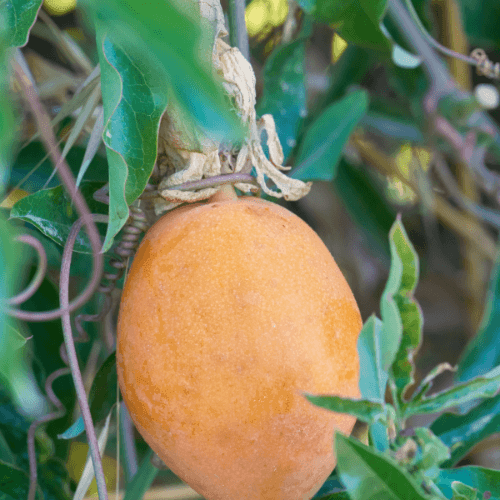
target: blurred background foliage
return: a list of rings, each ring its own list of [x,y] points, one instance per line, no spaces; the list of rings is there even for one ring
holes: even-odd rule
[[[346,26],[316,22],[291,0],[250,0],[246,8],[246,24],[250,38],[251,62],[257,77],[257,113],[273,113],[288,164],[296,167],[292,175],[317,181],[308,197],[286,205],[314,228],[331,251],[352,289],[365,321],[378,307],[389,269],[388,232],[399,211],[421,262],[421,278],[415,294],[424,315],[424,341],[417,357],[417,383],[437,363],[464,360],[460,377],[474,376],[482,363],[491,367],[500,364],[500,293],[496,260],[498,230],[453,200],[432,166],[433,148],[442,151],[464,197],[487,208],[497,208],[495,199],[479,187],[475,178],[440,140],[428,134],[421,100],[429,89],[423,68],[404,53],[408,46],[388,20],[383,23],[403,51],[399,56],[382,51],[380,40],[351,40]],[[37,256],[19,243],[11,246],[12,234],[29,232],[41,239],[49,259],[48,273],[40,289],[23,307],[34,312],[57,308],[61,245],[76,214],[68,214],[72,202],[57,191],[59,183],[38,137],[31,113],[16,98],[15,107],[19,123],[9,113],[7,78],[2,74],[0,97],[3,116],[0,131],[0,298],[19,292],[35,274]],[[0,372],[5,384],[0,387],[0,460],[11,463],[14,455],[20,476],[27,485],[26,437],[30,421],[48,410],[44,387],[48,374],[64,366],[58,353],[62,338],[60,322],[34,323],[17,322],[0,315],[0,350],[10,355],[0,357]],[[92,25],[73,0],[46,0],[25,46],[14,49],[16,61],[25,65],[51,118],[57,118],[91,75],[100,55]],[[495,0],[413,0],[413,4],[427,30],[444,45],[464,54],[477,47],[484,48],[492,61],[500,61],[499,8]],[[81,436],[71,441],[56,438],[76,421],[79,415],[70,376],[56,380],[53,388],[68,412],[36,434],[40,484],[46,499],[69,499],[83,470],[88,448]],[[66,158],[71,169],[89,185],[102,187],[108,180],[109,157],[102,142],[87,159],[90,139],[103,107],[98,98],[70,142]],[[91,341],[76,345],[88,391],[100,366],[114,348],[97,325],[85,326]],[[500,436],[495,434],[472,449],[461,462],[497,468],[500,461]],[[322,153],[322,162],[301,163],[315,130],[336,133],[341,122],[346,138],[340,145],[326,135],[320,139],[336,146]],[[459,85],[473,94],[478,85],[493,83],[462,61],[450,59],[447,66]],[[112,423],[104,466],[110,486],[119,474],[128,480],[134,471],[117,466],[116,450],[123,446]],[[95,89],[91,87],[83,100],[53,124],[63,150],[83,108]],[[78,252],[73,258],[71,294],[81,291],[88,277],[90,256]],[[170,471],[162,471],[152,480],[155,492],[179,482]],[[499,173],[499,154],[487,153],[486,165],[492,172]],[[445,373],[437,380],[433,392],[451,385],[453,374]],[[147,460],[148,448],[136,432],[138,460]],[[200,110],[207,102],[184,95],[187,105]],[[498,106],[488,110],[497,125],[500,117]],[[90,312],[100,305],[98,298],[83,309]],[[103,328],[112,332],[115,318],[111,317]],[[413,425],[430,425],[431,418],[422,418]],[[487,109],[492,107],[478,100],[474,108]],[[146,82],[158,84],[158,95],[163,91],[155,76]],[[194,495],[188,491],[170,489],[177,495]],[[139,140],[132,133],[118,140]],[[80,251],[88,250],[88,242],[82,240]],[[156,96],[149,104],[159,110]],[[6,52],[0,54],[5,72]],[[45,205],[44,217],[35,207]],[[136,182],[142,187],[149,174]],[[153,169],[154,157],[145,158]],[[56,224],[56,214],[66,214]],[[118,4],[103,2],[109,9]],[[309,147],[318,149],[318,139]],[[222,0],[225,13],[229,2]]]

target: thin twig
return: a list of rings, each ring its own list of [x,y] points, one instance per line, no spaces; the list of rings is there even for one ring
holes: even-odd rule
[[[208,188],[211,187],[215,187],[231,183],[248,183],[255,184],[257,188],[258,186],[256,178],[250,174],[237,172],[239,173],[224,174],[195,181],[188,182],[175,186],[169,186],[162,189],[161,191],[168,191],[172,190],[183,191],[189,191]],[[157,197],[157,192],[146,192],[140,197],[145,199]]]
[[[245,58],[250,62],[250,53],[247,29],[246,30],[245,13],[245,0],[229,0],[229,29],[230,43],[233,47],[237,47]]]
[[[87,436],[89,442],[90,452],[93,464],[95,477],[100,500],[108,500],[105,478],[102,465],[97,438],[93,424],[88,401],[79,366],[72,332],[69,308],[69,286],[71,259],[76,238],[83,224],[83,218],[81,218],[73,224],[64,249],[62,258],[60,280],[60,301],[62,309],[68,312],[64,312],[61,317],[67,358],[70,367]],[[93,215],[94,219],[101,222],[107,220],[107,216],[97,215]]]
[[[411,0],[405,0],[406,5],[412,18],[429,44],[442,53],[450,57],[458,59],[467,63],[474,66],[479,66],[478,60],[476,58],[459,53],[442,45],[431,36],[424,26],[419,17],[419,16],[414,7]]]

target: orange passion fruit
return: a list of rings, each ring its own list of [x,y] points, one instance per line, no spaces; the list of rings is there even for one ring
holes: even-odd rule
[[[302,220],[279,205],[251,197],[233,198],[217,194],[212,200],[179,208],[162,217],[146,234],[138,250],[124,286],[118,322],[117,366],[120,387],[133,421],[144,439],[172,471],[208,500],[308,500],[317,492],[336,464],[333,443],[334,431],[350,434],[356,419],[314,406],[304,397],[304,393],[329,394],[358,398],[359,366],[356,344],[362,321],[353,294],[331,255],[316,233]]]

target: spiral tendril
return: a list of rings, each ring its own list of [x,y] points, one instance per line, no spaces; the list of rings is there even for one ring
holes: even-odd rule
[[[486,76],[493,79],[500,79],[500,62],[493,63],[488,57],[484,50],[480,48],[475,48],[471,53],[471,57],[477,61],[477,74],[479,75]]]

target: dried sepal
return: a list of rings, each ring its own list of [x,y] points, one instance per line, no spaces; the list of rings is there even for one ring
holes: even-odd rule
[[[280,170],[289,170],[290,167],[283,166],[284,155],[276,130],[274,119],[271,115],[264,115],[257,121],[255,108],[256,100],[256,81],[253,68],[237,48],[231,47],[221,39],[227,34],[223,21],[224,17],[219,0],[198,0],[201,15],[214,27],[215,39],[213,50],[213,61],[214,73],[219,75],[224,89],[247,131],[246,137],[243,143],[238,145],[229,144],[222,145],[206,137],[173,102],[168,106],[160,125],[158,165],[162,180],[159,187],[159,192],[163,199],[154,205],[156,213],[162,213],[180,202],[192,202],[207,199],[215,193],[218,188],[206,188],[196,191],[176,190],[175,186],[223,174],[236,172],[249,173],[253,166],[258,183],[266,194],[278,198],[283,197],[287,200],[298,200],[309,192],[311,185],[284,175]],[[253,184],[238,183],[234,186],[246,193],[256,190]],[[269,160],[265,155],[261,143],[262,131],[266,132],[266,142],[269,152]],[[268,179],[274,184],[276,189],[267,186]]]

